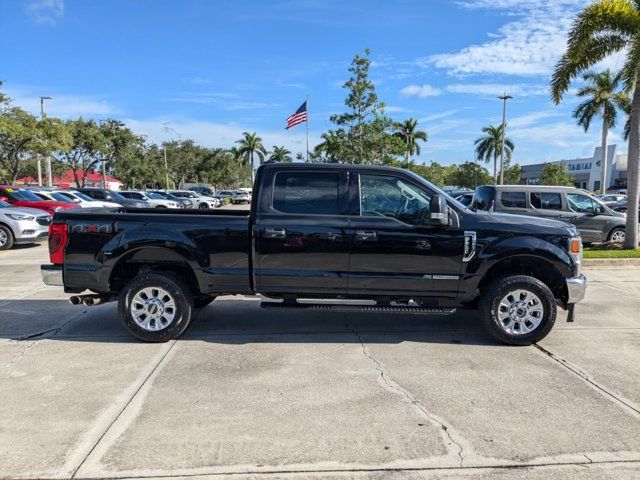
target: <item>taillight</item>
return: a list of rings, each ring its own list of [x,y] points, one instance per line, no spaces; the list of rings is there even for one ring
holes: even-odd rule
[[[48,241],[50,262],[53,264],[63,264],[64,254],[64,250],[67,244],[68,239],[67,230],[67,225],[63,223],[52,223],[49,227],[49,236]]]

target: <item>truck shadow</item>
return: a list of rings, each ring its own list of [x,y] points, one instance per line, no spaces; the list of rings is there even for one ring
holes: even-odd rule
[[[193,322],[180,341],[203,341],[216,344],[291,343],[390,343],[413,342],[447,344],[496,345],[495,341],[481,327],[478,313],[473,310],[462,310],[447,316],[360,312],[340,313],[327,311],[280,310],[276,311],[261,309],[257,300],[228,297],[214,302],[198,312]],[[119,320],[115,303],[92,307],[74,306],[63,300],[0,300],[0,339],[37,341],[41,340],[119,343],[140,343],[125,331]]]

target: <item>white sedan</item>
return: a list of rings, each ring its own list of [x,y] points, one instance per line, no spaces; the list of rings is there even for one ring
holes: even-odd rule
[[[42,198],[46,200],[60,201],[70,203],[74,203],[83,208],[120,208],[122,205],[112,202],[95,200],[83,193],[72,190],[36,190],[32,189],[33,192]]]
[[[163,198],[162,196],[154,193],[148,192],[130,190],[128,191],[119,191],[118,193],[126,198],[137,200],[145,201],[149,203],[152,207],[157,208],[171,208],[175,209],[180,208],[179,204],[175,201]]]
[[[186,198],[192,201],[194,205],[190,208],[196,208],[204,210],[211,208],[216,208],[221,205],[217,199],[209,197],[204,197],[194,191],[186,190],[172,190],[167,192],[171,194],[181,198]]]

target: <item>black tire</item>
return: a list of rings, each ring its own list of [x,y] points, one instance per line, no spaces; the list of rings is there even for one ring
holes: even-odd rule
[[[194,298],[193,301],[194,307],[199,309],[205,307],[215,300],[216,296],[214,295],[202,295],[204,296],[199,296]]]
[[[11,249],[14,244],[15,240],[13,233],[9,227],[0,224],[0,250],[7,250]]]
[[[530,345],[543,339],[553,328],[557,314],[557,309],[554,295],[546,285],[534,277],[522,275],[512,275],[495,279],[481,292],[480,311],[483,325],[493,337],[505,344],[523,346]],[[513,309],[513,316],[518,315],[522,302],[526,310],[542,308],[542,312],[531,312],[534,319],[540,318],[539,324],[533,328],[534,324],[527,320],[520,322],[513,322],[512,332],[508,331],[507,324],[511,325],[511,321],[508,317],[505,324],[501,322],[499,312],[503,315],[508,313]],[[514,300],[510,309],[505,311],[501,303],[509,295],[519,290],[531,293],[540,301],[533,303],[524,302],[526,299],[510,297]],[[515,331],[517,323],[519,332]],[[518,318],[532,318],[526,316]],[[524,331],[532,327],[531,331]]]
[[[210,208],[209,207],[207,203],[203,202],[201,203],[200,203],[198,208],[202,210],[206,210]]]
[[[178,338],[187,328],[191,321],[194,309],[192,295],[186,284],[177,276],[168,272],[146,272],[138,275],[126,285],[120,295],[118,303],[119,316],[128,332],[137,338],[146,342],[156,343],[163,342]],[[157,324],[155,320],[149,320],[150,328],[143,328],[134,318],[134,298],[145,289],[160,289],[167,293],[173,301],[173,308],[165,310],[169,315],[174,314],[170,321],[163,316],[159,320],[161,328],[154,331],[149,329]],[[166,319],[167,325],[162,325]]]
[[[623,227],[615,227],[609,234],[607,240],[609,242],[623,242],[624,240],[625,228]],[[621,234],[621,239],[620,237]]]

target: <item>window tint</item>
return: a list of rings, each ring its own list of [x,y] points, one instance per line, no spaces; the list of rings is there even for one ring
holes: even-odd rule
[[[493,206],[494,196],[494,191],[495,191],[493,187],[478,187],[475,194],[474,205],[477,210],[489,210]]]
[[[338,214],[338,195],[339,173],[301,172],[278,172],[274,181],[273,208],[282,212],[297,214],[301,213],[314,214]]]
[[[408,224],[417,225],[425,225],[429,220],[429,205],[431,198],[428,194],[412,184],[393,176],[369,175],[360,175],[360,193],[361,215],[366,216],[384,216],[394,218]]]
[[[570,208],[575,211],[581,213],[594,213],[595,211],[596,203],[589,197],[585,195],[577,194],[567,194],[567,198]]]
[[[526,208],[526,203],[525,192],[501,192],[501,202],[504,207],[513,208]]]
[[[106,198],[106,194],[102,191],[98,190],[94,190],[92,191],[88,191],[84,193],[86,193],[90,196],[95,199],[104,199]]]
[[[531,204],[534,208],[538,209],[557,210],[561,210],[562,206],[561,199],[561,195],[558,193],[536,192],[531,192]]]

